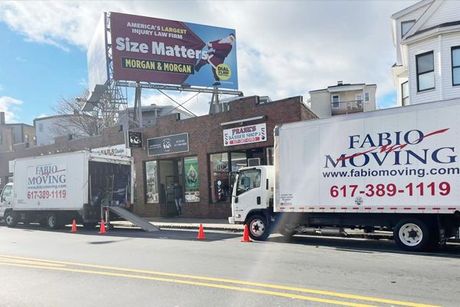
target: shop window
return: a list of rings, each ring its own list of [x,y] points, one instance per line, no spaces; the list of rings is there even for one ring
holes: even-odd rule
[[[246,167],[247,165],[247,157],[246,152],[231,152],[230,155],[231,166],[231,170],[232,172],[236,172],[243,167]]]
[[[151,204],[155,203],[159,203],[158,177],[157,176],[157,161],[149,161],[145,162],[145,174],[146,190],[145,188],[146,193],[145,198],[147,203]]]
[[[199,178],[198,159],[195,155],[192,157],[188,157],[184,158],[184,162],[185,184],[185,202],[200,202],[200,182]]]
[[[266,149],[267,161],[267,165],[274,165],[274,148],[272,147],[270,147]]]
[[[230,183],[229,164],[228,153],[218,153],[210,155],[210,168],[211,174],[210,178],[211,188],[211,199],[213,203],[221,202],[229,200],[231,194],[230,189]]]

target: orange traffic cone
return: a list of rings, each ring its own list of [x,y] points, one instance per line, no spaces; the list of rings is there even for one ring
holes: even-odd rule
[[[75,233],[77,232],[77,228],[76,221],[77,220],[73,219],[71,229],[71,233]]]
[[[200,224],[199,229],[199,231],[197,236],[197,240],[203,240],[207,239],[205,237],[204,229],[202,225],[203,224]]]
[[[244,227],[243,236],[241,242],[251,242],[250,238],[249,237],[249,229],[247,224],[245,224]]]
[[[100,224],[100,229],[99,234],[104,234],[106,233],[106,229],[104,220],[102,218]]]

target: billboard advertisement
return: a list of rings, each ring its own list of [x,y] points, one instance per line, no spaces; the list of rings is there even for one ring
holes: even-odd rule
[[[236,49],[236,30],[184,22],[118,13],[110,13],[113,66],[113,79],[118,80],[151,82],[155,83],[209,87],[214,86],[231,89],[238,89]]]

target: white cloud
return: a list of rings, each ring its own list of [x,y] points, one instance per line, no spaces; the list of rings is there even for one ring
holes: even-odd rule
[[[18,120],[16,115],[19,108],[18,108],[23,102],[14,98],[6,96],[0,96],[0,112],[5,112],[5,116],[6,122],[15,122]]]
[[[416,1],[331,1],[151,1],[69,2],[65,1],[29,2],[0,2],[0,19],[16,31],[23,33],[26,38],[33,41],[50,44],[66,49],[74,45],[84,49],[88,46],[95,26],[104,11],[115,11],[234,28],[237,35],[239,77],[240,89],[247,95],[268,95],[275,99],[298,95],[307,95],[308,91],[332,85],[341,80],[347,83],[376,83],[378,100],[395,91],[391,76],[391,66],[395,60],[395,51],[391,37],[390,15],[410,5]],[[206,103],[200,102],[202,110],[209,108]]]

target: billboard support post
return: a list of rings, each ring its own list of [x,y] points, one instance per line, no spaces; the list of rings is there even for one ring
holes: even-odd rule
[[[136,82],[135,92],[134,111],[134,122],[138,124],[136,125],[140,128],[144,127],[143,126],[142,115],[142,111],[141,92],[142,88],[139,82]]]

